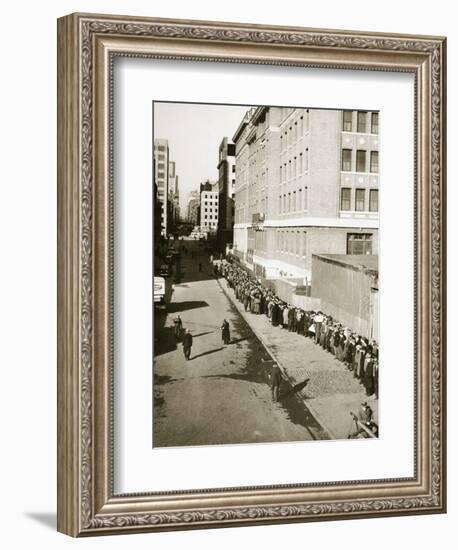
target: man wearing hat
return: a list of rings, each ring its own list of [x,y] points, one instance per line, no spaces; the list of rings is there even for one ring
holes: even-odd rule
[[[349,434],[348,438],[356,438],[361,434],[366,437],[367,433],[363,427],[364,425],[367,429],[376,433],[373,429],[377,427],[373,420],[373,412],[371,408],[365,400],[361,404],[357,414],[350,412],[355,424],[355,431]]]
[[[187,329],[183,338],[183,344],[182,342],[183,348],[183,352],[186,359],[188,361],[190,357],[193,340],[192,336],[189,329]]]

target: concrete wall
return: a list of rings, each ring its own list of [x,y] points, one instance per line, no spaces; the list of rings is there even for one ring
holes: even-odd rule
[[[321,309],[324,313],[329,314],[346,326],[366,337],[378,339],[378,323],[373,320],[374,309],[373,298],[371,288],[374,284],[374,277],[362,270],[324,260],[319,257],[313,256],[313,279],[311,293],[312,297],[321,299]]]

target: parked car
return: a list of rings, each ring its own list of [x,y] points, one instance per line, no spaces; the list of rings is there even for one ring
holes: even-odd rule
[[[165,300],[166,283],[164,278],[155,276],[154,278],[153,293],[153,301],[155,306],[159,307],[163,307],[166,305]]]
[[[168,277],[170,274],[170,268],[168,264],[162,264],[159,268],[158,272],[161,277]]]

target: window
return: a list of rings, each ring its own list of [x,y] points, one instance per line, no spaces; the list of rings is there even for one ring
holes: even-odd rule
[[[302,256],[305,257],[306,255],[306,233],[304,230],[302,233]]]
[[[355,210],[358,211],[364,211],[365,209],[365,189],[356,189],[355,196]]]
[[[366,170],[366,151],[362,150],[357,150],[356,155],[356,171],[359,172],[365,172]]]
[[[280,183],[284,182],[283,181],[283,168],[284,167],[280,166]]]
[[[303,117],[304,116],[301,116],[299,120],[299,134],[301,138],[304,132]]]
[[[352,111],[343,111],[343,125],[342,127],[343,131],[351,132],[352,130]]]
[[[282,197],[280,194],[278,204],[278,209],[279,213],[282,213]]]
[[[308,172],[309,168],[309,151],[308,147],[305,151],[305,171]]]
[[[378,163],[379,158],[378,151],[371,151],[370,158],[370,172],[374,173],[378,173],[379,167],[379,161]]]
[[[296,191],[294,191],[293,194],[293,211],[296,211]]]
[[[293,177],[296,177],[297,175],[297,157],[294,157],[293,162]]]
[[[367,112],[359,111],[357,115],[357,132],[362,133],[366,133]]]
[[[302,189],[301,187],[298,191],[298,201],[297,210],[301,210],[303,208],[302,195]]]
[[[288,212],[292,211],[291,210],[291,193],[288,193]]]
[[[374,134],[378,134],[379,126],[379,113],[372,113],[371,120],[371,133]]]
[[[299,174],[302,174],[303,172],[303,155],[304,154],[300,153],[299,158]]]
[[[343,149],[342,152],[342,171],[351,171],[351,163],[352,151],[349,149]]]
[[[376,189],[372,189],[370,190],[369,201],[369,211],[372,212],[378,212],[378,190]]]
[[[341,191],[341,201],[340,210],[345,211],[350,211],[351,209],[351,189],[349,188],[342,188]]]
[[[305,187],[304,190],[304,210],[307,210],[308,208],[308,187]]]
[[[372,254],[372,234],[347,234],[347,254],[354,254],[358,255],[363,254]]]

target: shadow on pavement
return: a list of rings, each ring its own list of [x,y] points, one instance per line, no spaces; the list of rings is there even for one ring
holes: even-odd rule
[[[153,354],[155,357],[175,350],[177,349],[177,342],[174,331],[174,327],[164,327],[158,332],[155,328],[155,336],[154,341]]]
[[[216,349],[207,351],[197,355],[191,357],[190,360],[192,360],[208,355],[215,353],[224,349],[224,347],[221,347]]]
[[[185,301],[183,302],[173,302],[169,304],[168,309],[168,313],[179,313],[188,310],[206,307],[209,307],[209,304],[205,301]]]
[[[308,378],[292,387],[291,388],[287,393],[283,394],[282,398],[285,398],[300,391],[301,390],[306,387],[310,380],[310,378]]]

